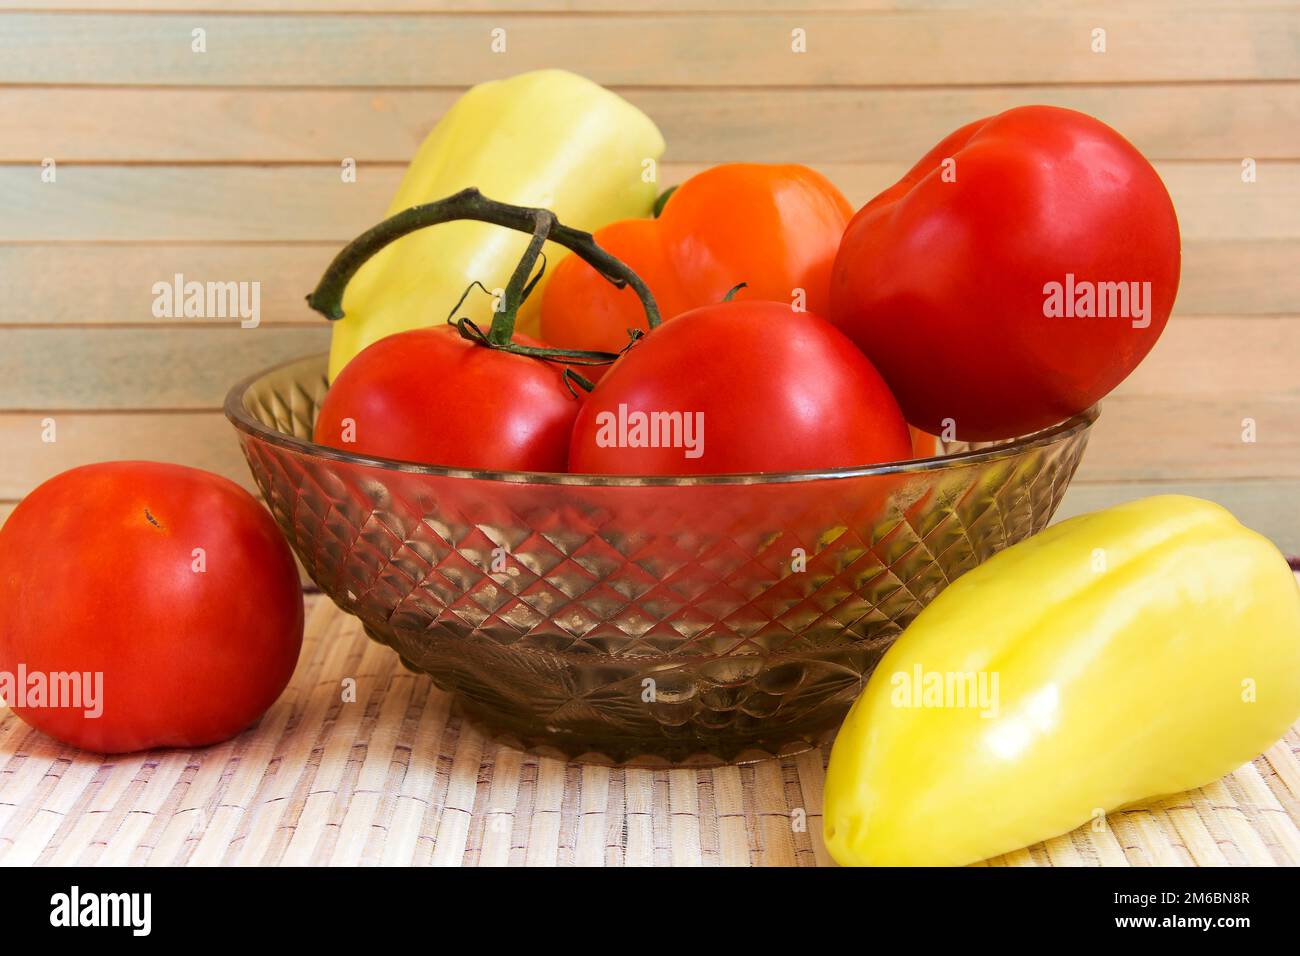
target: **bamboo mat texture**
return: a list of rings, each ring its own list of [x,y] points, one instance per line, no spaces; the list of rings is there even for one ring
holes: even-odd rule
[[[824,751],[783,760],[705,770],[625,770],[569,764],[497,746],[450,710],[451,697],[401,667],[394,652],[366,639],[358,623],[320,596],[310,596],[304,652],[291,686],[257,726],[231,741],[206,749],[101,757],[66,747],[28,728],[6,709],[0,711],[0,865],[831,865],[820,838]],[[1139,809],[1114,813],[1105,821],[992,861],[989,866],[1300,865],[1300,741],[1299,724],[1264,755],[1210,786]],[[356,678],[356,702],[342,702],[341,680]]]

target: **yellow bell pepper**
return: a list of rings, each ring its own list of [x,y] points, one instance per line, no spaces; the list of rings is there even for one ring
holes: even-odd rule
[[[619,96],[578,75],[559,70],[541,70],[475,86],[466,92],[428,134],[405,174],[387,215],[473,187],[500,202],[549,208],[565,224],[588,232],[619,219],[649,216],[657,194],[653,167],[666,148],[661,133],[646,115]],[[494,291],[505,286],[530,237],[482,222],[456,222],[421,231],[383,249],[364,265],[347,287],[343,303],[344,318],[334,324],[329,369],[331,380],[357,352],[385,335],[442,322],[473,280]],[[492,314],[491,298],[469,297],[460,313],[485,326]],[[520,332],[535,324],[540,287],[519,315]],[[566,252],[554,244],[546,249],[552,265]]]
[[[1216,504],[1185,496],[1158,496],[1065,521],[999,554],[952,584],[919,615],[882,659],[835,740],[825,783],[825,840],[831,856],[844,865],[960,865],[985,859],[1067,832],[1118,807],[1208,784],[1251,759],[1279,738],[1300,713],[1300,589],[1279,550]]]

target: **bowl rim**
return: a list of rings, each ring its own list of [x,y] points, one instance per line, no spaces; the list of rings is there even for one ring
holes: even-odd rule
[[[870,465],[799,471],[696,475],[608,475],[577,473],[499,471],[460,468],[353,454],[286,434],[253,418],[243,403],[246,393],[260,380],[287,367],[315,361],[325,367],[328,353],[313,353],[267,367],[238,381],[228,392],[223,405],[224,414],[238,431],[301,455],[395,472],[519,484],[562,485],[595,487],[614,486],[666,486],[784,484],[883,475],[921,473],[1015,457],[1028,450],[1061,442],[1089,429],[1101,413],[1099,403],[1060,422],[1025,436],[953,454]]]

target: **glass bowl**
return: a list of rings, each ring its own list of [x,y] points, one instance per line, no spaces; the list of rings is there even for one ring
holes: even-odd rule
[[[947,445],[942,457],[879,466],[815,472],[680,478],[481,472],[366,458],[311,443],[312,426],[327,385],[324,355],[298,360],[254,376],[231,389],[225,405],[257,484],[308,574],[339,607],[360,619],[370,637],[395,649],[407,667],[427,674],[492,735],[516,747],[563,758],[631,765],[710,765],[794,754],[831,737],[877,661],[906,625],[950,582],[999,551],[1046,526],[1079,462],[1096,408],[1026,438],[978,447]]]

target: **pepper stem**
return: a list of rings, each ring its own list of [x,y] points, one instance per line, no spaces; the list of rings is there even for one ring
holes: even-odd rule
[[[450,221],[463,220],[482,221],[531,234],[530,242],[504,291],[501,306],[486,334],[465,319],[455,323],[462,335],[486,346],[550,360],[597,364],[617,358],[615,353],[578,352],[560,349],[537,349],[512,342],[518,309],[537,280],[529,281],[545,242],[552,241],[575,252],[616,288],[630,286],[640,299],[650,330],[662,323],[655,299],[646,284],[630,267],[601,248],[589,233],[561,224],[550,210],[501,203],[483,196],[476,188],[468,188],[449,197],[403,210],[365,231],[340,251],[306,299],[310,307],[333,322],[344,317],[341,302],[345,288],[365,262],[390,243],[420,229]]]

